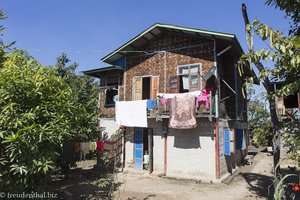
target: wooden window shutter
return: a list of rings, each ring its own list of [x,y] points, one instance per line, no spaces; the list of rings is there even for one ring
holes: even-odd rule
[[[157,94],[159,91],[159,76],[153,76],[151,80],[151,93],[150,98],[152,99],[156,99]]]
[[[140,77],[138,78],[134,78],[134,91],[133,95],[134,93],[134,99],[132,100],[142,100],[142,78]]]
[[[179,76],[174,76],[170,77],[170,84],[169,93],[179,93]]]
[[[276,102],[278,115],[284,115],[285,113],[284,98],[282,97],[275,97],[275,100]]]

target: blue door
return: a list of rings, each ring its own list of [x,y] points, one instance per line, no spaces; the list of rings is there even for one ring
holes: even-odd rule
[[[143,168],[143,129],[139,128],[136,128],[134,132],[134,158],[135,164],[134,162],[135,169],[139,169],[142,170]]]
[[[230,131],[229,129],[225,129],[224,132],[224,154],[227,155],[231,155],[230,150]]]

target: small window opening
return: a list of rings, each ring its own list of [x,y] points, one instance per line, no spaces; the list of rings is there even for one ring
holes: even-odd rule
[[[142,80],[142,98],[143,100],[148,99],[150,99],[151,85],[151,77],[144,77]]]
[[[297,108],[298,106],[298,99],[297,94],[293,95],[290,95],[284,98],[284,102],[285,108]]]

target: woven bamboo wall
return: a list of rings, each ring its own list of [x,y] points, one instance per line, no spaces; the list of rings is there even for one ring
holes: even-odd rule
[[[159,76],[159,92],[165,92],[165,85],[164,72],[166,68],[166,92],[169,92],[169,80],[171,76],[177,76],[177,67],[181,65],[197,63],[202,63],[202,70],[203,76],[207,72],[209,68],[213,66],[213,45],[212,41],[192,37],[182,36],[177,35],[168,33],[162,33],[160,37],[150,43],[141,49],[140,50],[149,52],[158,51],[167,51],[165,52],[157,52],[148,54],[143,52],[133,53],[127,56],[127,60],[126,93],[126,100],[128,101],[132,100],[132,94],[133,78],[139,76],[144,76],[148,75]],[[201,44],[203,45],[201,46],[185,48],[191,46],[199,45]],[[204,81],[201,85],[205,86]],[[182,49],[181,47],[186,47]]]

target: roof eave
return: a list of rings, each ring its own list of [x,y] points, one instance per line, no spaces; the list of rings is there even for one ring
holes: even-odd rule
[[[233,34],[217,32],[209,31],[200,29],[190,28],[172,25],[166,24],[162,24],[156,23],[141,33],[137,35],[137,36],[130,40],[126,43],[112,52],[101,59],[102,62],[106,62],[109,58],[121,51],[121,50],[125,48],[135,41],[139,39],[149,32],[158,27],[164,28],[168,28],[173,29],[185,31],[196,32],[204,35],[208,35],[212,37],[222,37],[234,39],[236,43],[237,43],[241,50],[242,52],[242,49],[240,45],[237,41],[237,39],[235,35]]]

